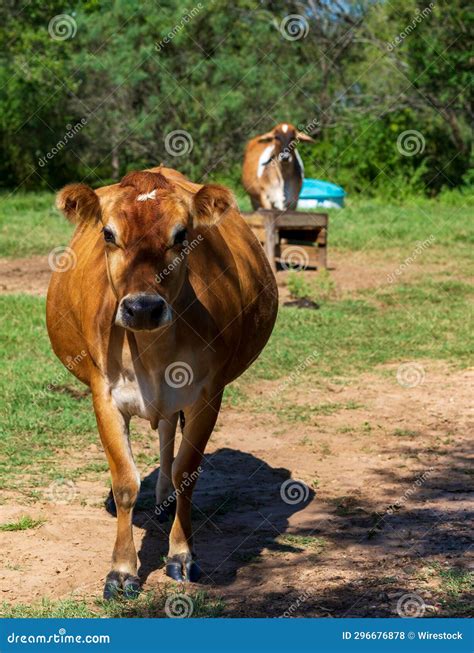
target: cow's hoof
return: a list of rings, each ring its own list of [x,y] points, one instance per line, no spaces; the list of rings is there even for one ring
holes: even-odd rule
[[[174,519],[176,511],[176,502],[168,503],[167,504],[161,503],[163,504],[156,504],[154,513],[156,518],[159,523],[165,523],[169,521]]]
[[[140,582],[138,577],[129,574],[112,571],[107,575],[104,587],[103,596],[104,600],[112,600],[122,597],[126,599],[134,599],[139,595],[140,589]]]
[[[201,569],[197,563],[190,554],[182,554],[180,555],[176,555],[168,559],[166,566],[166,575],[179,582],[197,582],[201,576]]]
[[[139,578],[135,576],[128,576],[123,583],[123,595],[125,599],[134,599],[138,597],[141,588]]]
[[[104,587],[103,596],[104,600],[112,600],[118,597],[120,593],[121,589],[121,578],[119,572],[112,571],[107,575]]]

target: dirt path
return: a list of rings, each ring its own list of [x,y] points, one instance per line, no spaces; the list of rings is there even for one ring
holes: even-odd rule
[[[34,256],[29,258],[14,259],[4,258],[0,258],[0,293],[4,294],[23,293],[35,295],[46,295],[48,285],[51,274],[51,269],[48,264],[48,256]]]
[[[364,289],[376,288],[387,284],[387,280],[397,266],[397,262],[381,261],[380,254],[363,252],[346,253],[331,249],[329,260],[329,270],[337,291],[342,292],[349,292]],[[23,293],[37,295],[46,295],[51,272],[48,262],[48,256],[34,256],[29,258],[9,259],[0,257],[0,294]],[[290,297],[287,287],[288,271],[279,270],[277,274],[281,302],[289,301]],[[404,278],[408,280],[422,273],[438,271],[440,266],[423,266],[413,263],[407,271]],[[313,271],[306,271],[301,274],[309,280],[314,279],[315,275]]]
[[[201,588],[224,603],[224,616],[397,616],[397,602],[408,593],[416,593],[427,616],[459,614],[459,595],[455,608],[442,585],[443,572],[467,568],[469,556],[469,499],[467,493],[472,472],[472,451],[468,448],[473,416],[466,410],[472,396],[473,371],[451,371],[445,364],[423,363],[424,381],[411,389],[398,385],[395,368],[388,368],[340,386],[324,385],[294,393],[295,403],[311,406],[337,404],[331,414],[316,414],[300,421],[287,422],[269,414],[250,415],[228,407],[223,411],[209,447],[195,496],[195,547],[205,573]],[[20,506],[21,497],[0,506],[1,522],[15,520],[25,513],[46,522],[34,531],[0,532],[0,547],[5,565],[0,572],[0,601],[31,603],[45,597],[100,596],[114,541],[115,520],[102,506],[108,491],[108,474],[104,471],[93,481],[79,480],[61,495],[68,503],[62,505],[47,500]],[[168,529],[155,522],[152,513],[152,488],[157,470],[142,465],[142,493],[134,527],[145,589],[156,589],[168,583],[162,567]],[[77,452],[77,462],[103,459],[103,453],[95,445],[85,452]],[[269,383],[254,390],[264,393],[276,387]],[[304,483],[287,490],[289,478]],[[139,436],[134,443],[135,452],[143,451]]]

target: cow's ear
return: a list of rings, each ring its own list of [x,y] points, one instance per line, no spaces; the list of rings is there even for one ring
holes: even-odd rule
[[[297,131],[296,134],[296,140],[303,142],[306,142],[315,143],[315,140],[310,136],[303,132]]]
[[[193,197],[191,212],[193,220],[193,226],[210,226],[214,225],[218,222],[230,211],[237,208],[237,203],[232,193],[225,187],[215,184],[206,184]]]
[[[272,142],[274,139],[275,137],[273,129],[272,131],[266,133],[259,136],[258,137],[258,142]]]
[[[57,194],[56,203],[57,208],[62,211],[68,220],[73,223],[78,223],[84,221],[92,221],[96,222],[100,220],[101,211],[100,210],[100,202],[96,193],[88,185],[77,183],[79,184],[70,184],[66,186]]]

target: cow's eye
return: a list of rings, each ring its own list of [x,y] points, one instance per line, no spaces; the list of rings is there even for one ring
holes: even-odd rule
[[[114,244],[115,242],[115,236],[113,230],[109,227],[105,226],[102,230],[105,242]]]
[[[177,231],[174,237],[174,245],[186,245],[187,243],[187,229],[183,228]]]

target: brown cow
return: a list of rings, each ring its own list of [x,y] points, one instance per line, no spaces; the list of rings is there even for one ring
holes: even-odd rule
[[[281,123],[268,133],[253,138],[247,145],[244,156],[242,180],[245,189],[250,196],[253,208],[273,209],[284,210],[296,208],[304,176],[303,164],[296,148],[298,142],[315,142],[312,138],[303,132],[298,131],[293,125],[286,123]]]
[[[170,533],[166,574],[177,580],[197,580],[199,573],[192,546],[191,497],[205,447],[216,422],[225,385],[240,375],[259,356],[271,333],[277,313],[277,292],[274,278],[261,247],[236,208],[232,194],[221,185],[196,185],[172,169],[160,168],[127,174],[121,183],[94,190],[84,184],[71,184],[58,193],[57,205],[77,227],[71,243],[76,266],[52,275],[47,302],[47,326],[54,352],[75,376],[90,387],[98,428],[111,471],[113,492],[117,511],[117,534],[111,569],[105,582],[104,597],[111,598],[121,591],[128,597],[138,593],[137,558],[132,533],[132,512],[139,492],[140,478],[133,460],[129,439],[129,421],[134,414],[147,419],[160,436],[160,472],[156,492],[158,517],[162,517],[174,502],[176,513]],[[174,458],[174,439],[178,416],[183,430],[182,442]],[[79,350],[88,355],[77,356]]]

